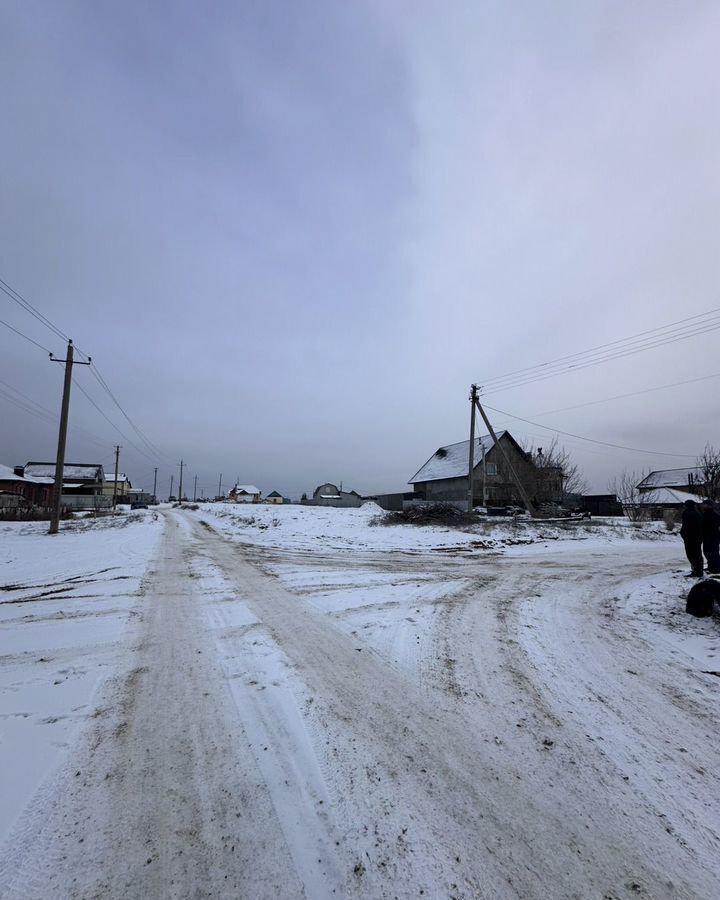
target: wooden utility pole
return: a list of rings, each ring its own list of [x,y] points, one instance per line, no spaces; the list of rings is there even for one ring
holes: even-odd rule
[[[119,461],[120,445],[116,445],[115,450],[115,460],[114,483],[113,497],[112,506],[114,510],[116,508],[117,496],[118,475]]]
[[[218,489],[218,497],[222,497],[222,472],[220,475]]]
[[[487,494],[486,473],[485,446],[483,441],[482,446],[482,470],[483,502],[483,506],[487,508]]]
[[[89,356],[87,362],[74,363],[74,349],[72,340],[68,340],[67,354],[65,360],[56,359],[51,352],[50,359],[56,362],[64,363],[65,367],[63,393],[56,460],[54,492],[52,501],[49,534],[57,534],[59,530],[59,523],[61,511],[64,466],[72,375],[73,364],[90,365],[92,361]]]
[[[474,503],[474,452],[475,430],[475,419],[477,396],[477,385],[472,383],[470,396],[471,408],[469,454],[468,481],[468,513],[472,514]]]
[[[174,474],[171,474],[170,482],[170,486],[169,497],[173,497],[173,492]]]
[[[480,413],[487,428],[494,441],[494,445],[497,446],[510,473],[517,487],[526,509],[532,517],[536,517],[537,513],[522,483],[504,450],[500,444],[489,420],[479,400],[480,399],[476,399],[477,408]]]
[[[197,501],[197,480],[198,476],[196,474],[194,477],[193,503]]]
[[[153,503],[157,503],[156,487],[157,489],[157,475],[158,469],[156,466],[154,469],[154,473],[153,496]]]
[[[183,497],[182,490],[183,475],[184,461],[182,458],[179,464],[180,469],[179,486],[179,490],[178,501],[182,502]]]

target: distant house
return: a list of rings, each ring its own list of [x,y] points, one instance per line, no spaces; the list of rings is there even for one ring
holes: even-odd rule
[[[673,469],[653,471],[637,484],[637,488],[640,493],[646,493],[666,488],[678,491],[683,491],[691,493],[701,493],[705,483],[704,473],[702,467],[686,467]]]
[[[261,492],[255,485],[243,485],[237,484],[228,492],[228,499],[233,502],[240,503],[256,503],[260,502]]]
[[[102,495],[105,478],[103,466],[99,464],[88,464],[66,463],[63,468],[63,495]],[[55,462],[29,462],[24,466],[15,467],[15,473],[27,479],[49,479],[54,482],[55,470]]]
[[[348,492],[343,490],[332,483],[326,483],[318,486],[313,493],[312,505],[350,508],[362,506],[362,498],[356,491],[352,490]]]
[[[46,507],[50,505],[54,478],[27,478],[17,474],[14,468],[0,464],[0,507],[12,507],[33,505]]]
[[[541,451],[535,456],[523,450],[508,431],[500,431],[497,436],[497,444],[490,434],[476,438],[474,448],[473,505],[481,505],[485,495],[488,505],[507,505],[521,502],[521,497],[503,456],[503,450],[533,503],[560,502],[563,497],[563,476],[559,467],[544,465]],[[468,496],[468,473],[470,444],[469,440],[439,448],[409,480],[417,497],[429,501],[466,501]]]
[[[129,494],[133,493],[132,485],[127,475],[123,473],[118,473],[117,480],[117,490],[115,490],[115,474],[113,472],[106,476],[106,480],[104,481],[101,493],[106,496],[112,497],[115,493],[118,497],[124,497]]]
[[[687,500],[692,500],[699,504],[703,502],[704,497],[689,492],[667,487],[661,487],[654,490],[646,491],[640,494],[636,502],[632,504],[626,504],[626,511],[631,518],[638,519],[660,519],[667,518],[667,514],[674,512],[678,515]]]
[[[273,491],[264,497],[264,502],[271,504],[282,504],[287,501],[281,494],[276,491]]]

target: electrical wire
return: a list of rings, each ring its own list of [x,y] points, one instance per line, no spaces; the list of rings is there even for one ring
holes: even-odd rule
[[[49,350],[50,349],[39,343],[11,325],[3,320],[0,320],[0,324],[3,325],[13,332],[47,353],[50,354],[53,352]]]
[[[543,375],[499,386],[498,388],[491,387],[489,392],[493,394],[530,384],[532,384],[565,374],[569,372],[574,372],[602,363],[627,357],[657,347],[665,346],[693,336],[713,331],[720,327],[720,320],[713,328],[705,328],[686,335],[656,342],[641,347],[620,352],[597,359],[592,359],[580,364],[574,364],[558,370],[549,372]]]
[[[51,331],[56,336],[68,341],[70,340],[67,334],[55,324],[19,292],[0,277],[0,290],[18,305]],[[133,421],[121,405],[94,363],[90,363],[91,372],[103,389],[108,395],[145,446],[153,456],[169,459],[159,448],[154,445],[139,427]],[[51,354],[51,351],[4,321],[0,320],[0,324],[4,325],[39,348]],[[75,351],[88,362],[91,358],[74,344]]]
[[[85,389],[84,389],[73,376],[73,383],[78,389],[111,426],[128,444],[146,459],[154,463],[155,458],[139,447],[113,422]]]
[[[720,318],[716,309],[657,328],[573,354],[567,355],[548,362],[521,369],[483,381],[482,389],[484,392],[495,393],[512,388],[594,365],[621,358],[703,334],[720,328]]]
[[[602,351],[604,352],[623,343],[634,342],[640,339],[649,340],[659,336],[660,332],[676,329],[678,326],[695,327],[695,325],[688,326],[686,323],[699,319],[710,317],[716,318],[720,312],[720,308],[715,308],[699,314],[676,321],[667,325],[637,333],[633,335],[570,354],[542,363],[516,370],[497,377],[486,382],[488,384],[518,376],[558,363],[568,362],[577,358]]]
[[[720,377],[720,373],[714,373],[705,376],[658,386],[601,399],[586,402],[574,405],[533,414],[535,417],[550,415],[557,413],[579,409],[612,401],[646,394],[670,388],[692,384]]]
[[[90,366],[91,373],[107,394],[133,429],[137,435],[147,448],[153,455],[162,459],[169,460],[169,457],[151,442],[142,431],[132,420],[121,405],[94,363]]]
[[[2,291],[22,308],[53,332],[57,336],[66,341],[70,339],[65,334],[9,284],[0,277],[0,291]]]
[[[626,451],[637,452],[649,455],[656,455],[666,457],[696,459],[695,455],[679,453],[666,452],[637,448],[613,443],[590,438],[547,426],[496,408],[486,404],[482,404],[485,408],[533,426],[541,428],[548,431],[602,446]]]
[[[54,412],[36,401],[9,383],[0,380],[0,396],[20,409],[54,426],[59,423],[59,416]],[[87,440],[103,448],[107,448],[107,442],[103,442],[85,429],[73,424],[71,431],[75,433],[79,433]],[[7,391],[11,391],[18,396],[14,396]]]

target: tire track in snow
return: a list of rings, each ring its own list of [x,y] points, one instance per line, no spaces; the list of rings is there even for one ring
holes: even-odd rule
[[[478,706],[459,701],[449,707],[442,695],[427,695],[358,638],[343,634],[333,621],[251,565],[233,543],[207,532],[197,537],[271,633],[315,700],[308,714],[319,754],[325,742],[324,767],[326,782],[336,781],[340,816],[347,822],[345,844],[356,849],[358,887],[364,897],[417,896],[419,887],[429,896],[513,898],[610,896],[634,897],[640,889],[657,898],[697,897],[696,885],[709,885],[708,878],[681,865],[677,876],[672,864],[683,859],[663,829],[652,827],[652,840],[637,834],[635,824],[617,805],[602,805],[602,790],[585,792],[584,782],[573,775],[571,757],[553,759],[548,748],[527,747],[516,757],[492,737],[508,726],[506,703],[536,703],[516,681],[482,706],[487,719],[477,716]],[[487,634],[480,649],[494,646],[496,635]],[[659,854],[647,853],[651,841]],[[589,773],[602,774],[590,764]]]

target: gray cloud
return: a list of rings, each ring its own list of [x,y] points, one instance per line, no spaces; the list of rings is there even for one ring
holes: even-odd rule
[[[526,4],[458,4],[441,14],[435,5],[303,3],[151,4],[27,2],[0,10],[0,100],[7,129],[0,150],[0,273],[92,353],[120,400],[165,455],[158,463],[164,481],[181,454],[209,493],[221,472],[296,495],[329,478],[365,490],[398,489],[437,445],[465,438],[468,383],[649,328],[716,306],[719,128],[716,47],[720,14],[713,4]],[[717,436],[717,381],[546,417],[542,423],[609,441],[692,453]],[[492,396],[491,404],[522,416],[719,370],[712,334],[576,374]],[[59,404],[58,372],[27,344],[0,328],[0,376],[52,408]],[[54,454],[54,429],[3,402],[0,450],[7,464]],[[619,468],[683,463],[600,449],[566,440],[597,488]],[[123,441],[76,391],[71,420],[108,446]],[[3,300],[1,314],[43,343],[53,337]],[[125,445],[127,469],[146,481],[154,463]],[[73,431],[70,450],[77,458],[98,458],[102,449]],[[542,443],[543,430],[497,418],[520,435]],[[80,371],[77,377],[100,402],[98,386]]]

